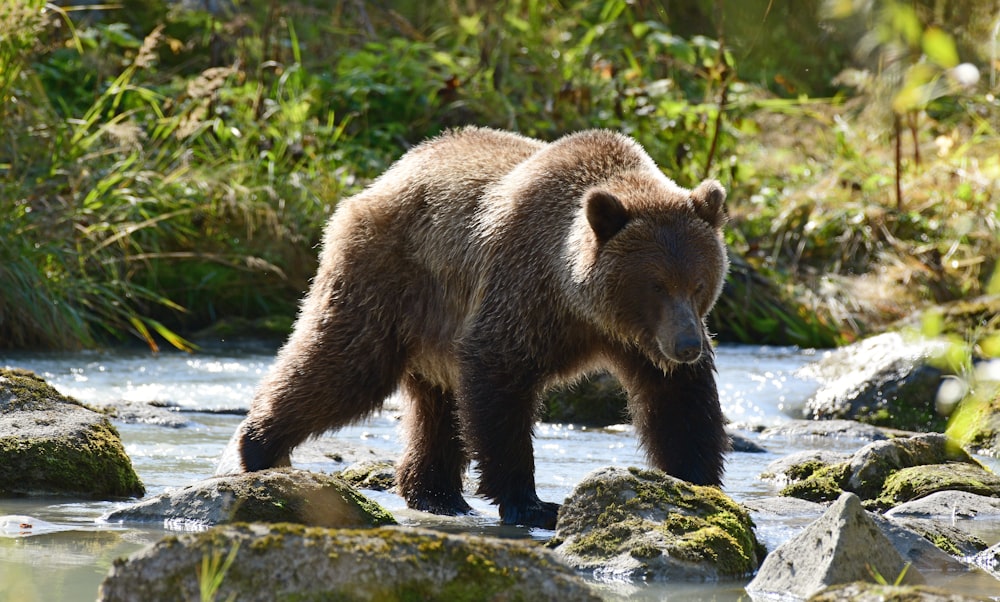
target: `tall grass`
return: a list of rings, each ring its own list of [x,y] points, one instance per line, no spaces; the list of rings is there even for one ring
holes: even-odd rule
[[[718,330],[735,339],[826,346],[858,335],[866,319],[843,282],[903,263],[918,296],[944,300],[982,290],[983,275],[995,263],[996,167],[980,149],[997,130],[996,107],[980,96],[939,99],[927,107],[929,127],[919,131],[925,145],[941,135],[955,142],[947,157],[904,173],[905,212],[885,202],[884,138],[874,138],[848,104],[803,99],[775,100],[765,89],[741,83],[736,56],[720,36],[679,35],[662,3],[607,0],[472,2],[325,3],[247,0],[231,15],[125,0],[122,11],[104,5],[73,14],[37,0],[0,0],[0,269],[0,348],[92,346],[127,339],[191,348],[183,335],[227,317],[290,317],[315,268],[315,249],[324,222],[341,197],[359,189],[411,145],[448,127],[470,123],[509,128],[546,139],[580,128],[609,127],[634,135],[679,184],[690,186],[711,175],[729,186],[733,221],[728,240],[738,261],[716,318]],[[810,129],[806,136],[780,138],[799,125]],[[704,5],[686,7],[701,15]]]

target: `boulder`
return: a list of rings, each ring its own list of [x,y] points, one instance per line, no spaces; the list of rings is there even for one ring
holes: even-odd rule
[[[844,462],[850,458],[851,454],[826,450],[807,450],[790,454],[772,462],[766,467],[765,471],[760,474],[759,478],[780,487],[803,480],[822,468]]]
[[[890,520],[877,513],[872,513],[868,516],[875,523],[901,556],[915,568],[925,575],[934,572],[964,572],[969,569],[965,564],[937,545],[937,543],[924,536],[926,530],[919,532],[911,529],[897,521]],[[965,535],[956,533],[958,539],[962,539]],[[951,546],[951,540],[945,540]]]
[[[38,376],[28,371],[1,369],[0,374],[0,496],[49,495],[77,497],[91,499],[114,499],[143,496],[145,490],[125,451],[118,432],[105,416],[58,392]]]
[[[982,539],[948,523],[939,520],[906,518],[890,519],[892,523],[918,535],[924,540],[952,557],[961,558],[972,556],[986,549],[988,546]]]
[[[396,470],[394,462],[385,460],[365,460],[351,465],[337,475],[348,483],[358,488],[379,491],[389,491],[394,489],[396,482]]]
[[[966,492],[980,495],[1000,497],[1000,478],[977,463],[967,462],[951,462],[946,464],[929,464],[904,468],[893,473],[884,481],[881,492],[875,503],[880,507],[889,508],[902,503],[921,498],[936,492],[949,490]]]
[[[965,602],[982,602],[985,598],[973,597],[949,592],[942,589],[923,585],[911,586],[905,586],[860,582],[854,582],[825,588],[809,598],[807,602]]]
[[[767,428],[760,435],[760,439],[778,439],[796,441],[806,441],[818,439],[828,439],[843,440],[849,442],[883,440],[889,438],[884,431],[877,427],[852,420],[843,420],[829,419],[827,420],[791,420],[784,423]]]
[[[891,583],[898,579],[907,584],[919,584],[924,582],[923,576],[915,569],[906,570],[906,562],[864,510],[857,495],[845,493],[816,521],[768,555],[755,578],[746,587],[751,596],[788,596],[806,599],[828,586],[859,581],[875,581],[879,575]]]
[[[824,358],[799,370],[796,374],[799,378],[811,378],[820,381],[820,389],[806,402],[803,412],[806,418],[818,419],[847,418],[871,424],[918,431],[941,432],[946,425],[947,416],[936,409],[937,390],[945,373],[932,361],[947,350],[947,342],[906,336],[891,331],[827,353]]]
[[[899,505],[887,511],[885,515],[891,518],[935,518],[949,520],[1000,517],[1000,497],[993,497],[962,491],[937,491],[926,496]]]
[[[998,543],[979,553],[971,558],[971,562],[975,565],[983,569],[1000,580],[1000,543]]]
[[[191,426],[192,422],[188,419],[180,415],[177,408],[171,409],[164,406],[151,403],[121,400],[101,406],[101,410],[115,421],[127,424],[146,424],[174,428],[181,428]]]
[[[982,467],[953,441],[941,434],[923,434],[913,436],[874,442],[857,451],[846,461],[825,466],[820,464],[805,465],[796,475],[801,479],[792,482],[782,490],[780,494],[815,501],[829,501],[837,498],[842,490],[855,493],[869,504],[887,506],[883,503],[893,497],[881,498],[885,484],[896,472],[911,467],[938,464],[961,463]],[[927,486],[927,493],[933,491]],[[897,481],[892,481],[894,488]]]
[[[209,526],[238,522],[288,522],[320,527],[367,527],[396,523],[391,514],[376,503],[366,498],[339,477],[289,468],[281,468],[258,472],[214,477],[180,489],[167,492],[150,499],[110,513],[103,518],[109,522],[161,522],[169,528],[184,530],[204,529]]]
[[[530,541],[451,535],[423,529],[390,527],[364,530],[336,530],[285,524],[257,524],[224,525],[205,532],[170,536],[128,558],[116,560],[99,589],[98,600],[105,602],[139,602],[170,599],[205,600],[199,581],[218,582],[213,599],[246,602],[288,600],[382,601],[387,600],[576,600],[595,601],[599,599],[582,579],[574,574],[551,553]]]
[[[754,535],[752,523],[747,512],[716,488],[692,485],[659,471],[633,468],[607,467],[590,473],[575,489],[560,510],[555,537],[548,543],[566,562],[578,570],[590,572],[603,579],[710,581],[748,576],[756,569],[764,551]]]
[[[586,377],[572,384],[558,387],[546,394],[543,405],[543,420],[547,422],[576,424],[590,426],[605,426],[630,422],[627,406],[627,396],[616,378],[605,372],[594,375]]]

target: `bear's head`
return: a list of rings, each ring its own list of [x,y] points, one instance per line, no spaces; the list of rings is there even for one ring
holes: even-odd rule
[[[725,208],[726,192],[717,181],[707,180],[691,191],[680,188],[669,181],[639,173],[619,178],[584,193],[582,207],[588,232],[586,281],[591,287],[592,313],[612,332],[629,344],[637,345],[658,365],[667,370],[674,364],[697,362],[709,345],[704,320],[721,292],[729,264],[721,231],[727,219]]]

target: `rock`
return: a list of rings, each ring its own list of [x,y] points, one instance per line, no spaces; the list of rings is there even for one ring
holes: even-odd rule
[[[242,524],[214,528],[206,532],[168,536],[155,545],[115,563],[101,585],[97,599],[106,602],[133,602],[173,599],[196,600],[201,598],[198,579],[204,558],[222,578],[214,599],[253,602],[279,599],[365,601],[400,600],[599,600],[586,583],[567,568],[551,553],[528,541],[445,534],[423,529],[388,527],[365,530],[335,530],[288,525]]]
[[[949,520],[994,517],[1000,517],[1000,498],[980,495],[963,491],[939,491],[917,499],[896,506],[885,513],[888,518],[936,518]]]
[[[856,602],[975,602],[984,600],[984,598],[973,597],[951,593],[942,589],[922,585],[914,586],[883,585],[873,583],[855,582],[825,588],[809,598],[807,602],[841,602],[845,601]]]
[[[730,438],[731,444],[731,451],[743,453],[766,453],[767,450],[748,437],[742,434],[727,428],[727,432]]]
[[[945,464],[931,464],[909,467],[898,470],[886,479],[876,503],[880,507],[887,508],[926,496],[939,491],[962,491],[975,494],[1000,497],[1000,478],[977,463],[952,462]]]
[[[379,491],[389,491],[395,488],[396,471],[394,462],[381,460],[367,460],[355,463],[340,472],[338,476],[348,483],[358,488]]]
[[[770,482],[780,487],[784,487],[791,483],[800,481],[808,477],[820,469],[846,461],[850,458],[850,454],[825,450],[809,450],[791,454],[774,461],[767,466],[764,472],[759,475],[760,479]]]
[[[953,441],[941,434],[922,434],[914,436],[874,442],[857,451],[848,461],[823,467],[816,467],[812,473],[806,475],[799,481],[793,482],[782,490],[780,494],[816,501],[829,501],[839,495],[839,491],[849,491],[855,493],[868,503],[874,503],[881,495],[886,481],[896,472],[906,468],[931,464],[942,464],[954,462],[979,465]]]
[[[820,516],[827,509],[824,505],[806,500],[787,497],[774,496],[759,498],[750,498],[743,502],[743,506],[748,509],[753,517],[761,516],[765,517],[770,516],[784,519],[798,517],[806,517],[814,519]]]
[[[69,496],[93,499],[112,499],[143,496],[145,490],[124,449],[118,432],[106,417],[59,393],[41,378],[29,371],[1,369],[0,374],[0,496],[45,495]]]
[[[747,512],[716,488],[692,485],[659,471],[632,468],[607,467],[590,473],[574,490],[560,510],[555,536],[548,544],[577,570],[592,572],[599,578],[628,579],[650,581],[674,580],[705,581],[746,576],[755,570],[764,552],[753,532],[752,523]]]
[[[881,530],[901,556],[909,563],[923,574],[928,574],[932,572],[963,572],[968,570],[967,566],[926,538],[919,532],[910,529],[895,521],[890,520],[876,513],[872,513],[868,515]]]
[[[953,557],[962,558],[974,555],[986,549],[988,545],[981,539],[958,528],[938,520],[906,518],[897,518],[890,521],[892,523],[917,534],[940,550]]]
[[[983,551],[971,558],[972,564],[981,568],[1000,580],[1000,543],[998,543]]]
[[[888,438],[884,431],[877,427],[852,420],[834,420],[791,420],[785,423],[767,428],[760,435],[761,439],[780,439],[801,441],[820,438],[853,441],[868,441],[883,440]]]
[[[374,502],[366,498],[338,477],[289,468],[283,468],[257,472],[210,478],[181,489],[167,492],[156,497],[108,514],[104,519],[109,522],[162,522],[170,528],[186,530],[202,529],[209,526],[237,522],[289,522],[322,527],[349,527],[376,526],[396,523],[390,513]]]
[[[129,401],[119,401],[102,406],[101,410],[114,420],[127,424],[147,424],[172,428],[181,428],[190,426],[193,422],[166,408],[148,403]]]
[[[874,581],[873,572],[880,575],[892,583],[902,574],[903,582],[909,584],[923,583],[922,574],[912,568],[903,572],[906,563],[861,505],[860,500],[855,494],[845,493],[815,522],[772,552],[766,557],[757,575],[745,588],[753,596],[787,596],[807,598],[827,586],[858,581]]]
[[[543,404],[543,420],[547,422],[576,424],[590,426],[605,426],[630,422],[627,406],[627,396],[618,381],[609,373],[600,373],[596,375],[586,377],[573,384],[556,388],[546,395]]]
[[[948,349],[945,341],[905,338],[900,333],[891,332],[872,337],[829,353],[822,359],[799,370],[796,377],[818,379],[822,386],[806,403],[803,411],[805,417],[814,419],[849,418],[871,424],[918,431],[940,432],[944,430],[948,417],[936,411],[936,395],[944,373],[932,364],[932,360]]]

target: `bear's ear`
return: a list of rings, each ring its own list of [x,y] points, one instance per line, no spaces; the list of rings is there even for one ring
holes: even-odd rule
[[[609,240],[623,228],[629,220],[629,216],[618,198],[607,191],[596,189],[589,192],[584,199],[586,217],[600,244],[603,244]]]
[[[695,211],[699,216],[714,228],[721,228],[727,220],[727,214],[725,208],[726,191],[717,180],[706,180],[693,190],[691,195]]]

